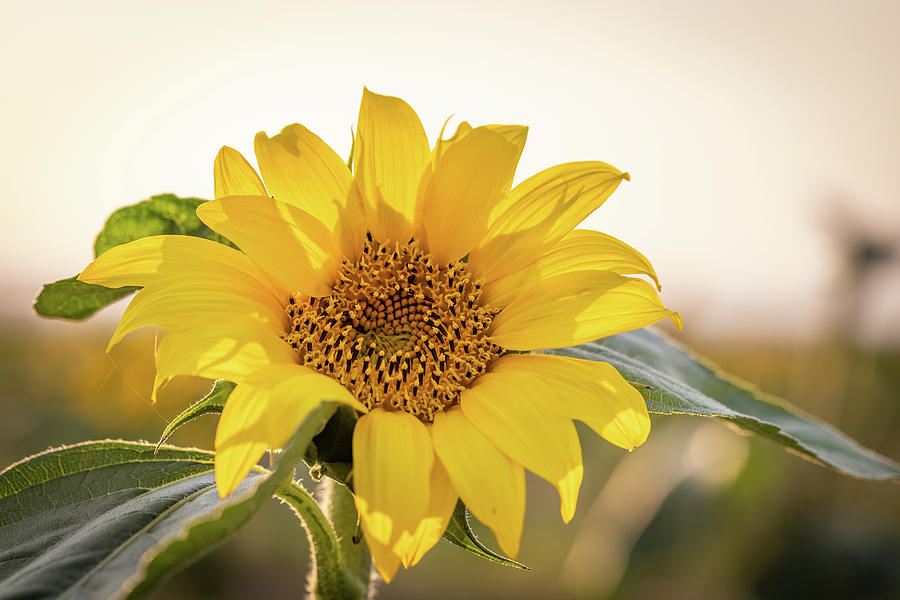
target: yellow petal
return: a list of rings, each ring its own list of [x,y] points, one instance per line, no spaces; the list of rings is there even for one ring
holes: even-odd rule
[[[462,393],[460,404],[465,417],[501,451],[514,461],[548,481],[557,488],[561,501],[560,511],[564,522],[568,522],[574,514],[583,473],[581,450],[573,423],[556,407],[554,391],[539,379],[524,373],[489,372],[478,379],[472,387]]]
[[[500,307],[506,306],[518,295],[544,279],[564,273],[587,270],[607,270],[624,275],[647,275],[656,283],[657,289],[661,289],[656,273],[648,259],[632,247],[609,235],[591,230],[572,230],[548,252],[532,264],[499,279],[487,282],[483,289],[482,301]]]
[[[354,174],[367,207],[369,229],[378,241],[392,240],[403,244],[413,235],[415,211],[420,182],[429,163],[430,153],[426,134],[417,115],[407,103],[398,98],[379,95],[364,89],[361,103],[354,150]]]
[[[233,196],[202,204],[197,210],[198,217],[208,226],[231,240],[260,267],[293,290],[317,297],[329,294],[341,260],[341,252],[333,233],[310,214],[292,205],[268,197]]]
[[[628,174],[602,162],[577,162],[558,165],[542,171],[516,186],[495,213],[497,217],[480,247],[471,253],[468,267],[478,276],[484,276],[490,281],[509,274],[537,260],[608,198],[623,179],[628,179]]]
[[[391,546],[380,543],[371,538],[367,537],[366,542],[371,554],[375,566],[385,583],[390,583],[394,577],[401,564],[400,558]]]
[[[174,279],[197,278],[227,282],[234,287],[257,287],[267,289],[282,303],[287,300],[287,294],[281,286],[273,286],[270,279],[263,274],[246,255],[233,248],[202,238],[180,235],[162,235],[148,237],[114,247],[108,250],[89,264],[79,276],[79,280],[112,288],[127,286],[145,286],[162,283]]]
[[[156,354],[156,379],[153,389],[153,401],[159,387],[173,377],[180,375],[191,375],[215,379],[223,379],[238,383],[244,380],[248,375],[269,364],[280,363],[296,363],[297,353],[276,333],[264,325],[255,325],[249,322],[238,324],[223,322],[204,326],[192,326],[176,329],[167,333],[160,342]]]
[[[311,214],[331,231],[335,233],[346,256],[355,259],[361,251],[365,233],[365,213],[358,189],[347,166],[339,156],[317,136],[301,125],[295,124],[286,127],[271,139],[262,131],[255,137],[255,149],[261,172],[272,195],[278,200],[294,205]]]
[[[681,327],[681,316],[663,306],[654,288],[646,281],[622,276],[608,271],[577,271],[551,277],[530,288],[501,311],[492,323],[491,340],[506,349],[525,350],[565,347],[584,343],[603,337],[644,327],[666,317],[670,318],[677,327]]]
[[[476,127],[448,146],[436,162],[433,175],[424,202],[423,216],[429,251],[436,257],[438,263],[446,264],[467,255],[487,234],[489,216],[509,190],[527,133],[527,127],[508,126],[508,130],[517,132],[511,141],[494,127]]]
[[[496,448],[465,416],[460,408],[456,407],[435,414],[432,435],[436,455],[444,465],[454,488],[473,515],[492,530],[500,546],[507,555],[515,557],[518,552],[523,525],[526,501],[524,471],[522,467]]]
[[[427,250],[427,236],[425,232],[424,225],[425,197],[430,187],[435,165],[443,153],[443,149],[473,128],[466,122],[460,123],[454,136],[448,139],[442,139],[447,124],[453,116],[447,118],[442,127],[430,156],[430,164],[426,168],[420,181],[418,195],[415,206],[414,229],[414,238]]]
[[[560,406],[570,418],[582,421],[602,437],[613,444],[628,450],[634,449],[646,441],[650,431],[650,421],[645,402],[641,394],[622,377],[614,367],[607,363],[565,357],[545,355],[518,355],[510,354],[501,358],[491,367],[496,371],[509,371],[514,377],[516,373],[530,373],[549,383],[557,393],[557,400]]]
[[[243,156],[236,150],[227,146],[223,146],[215,158],[214,167],[214,191],[216,199],[228,196],[238,195],[245,196],[265,196],[269,195],[258,174]]]
[[[393,547],[403,533],[415,531],[429,504],[429,481],[434,455],[429,434],[421,421],[406,412],[390,412],[377,408],[359,419],[354,429],[353,440],[353,455],[355,499],[366,538]]]
[[[416,222],[416,239],[423,243],[423,247],[428,247],[424,224],[425,207],[427,193],[429,193],[434,169],[439,161],[450,147],[461,140],[475,129],[467,122],[463,121],[458,126],[453,136],[446,139],[442,137],[447,123],[445,122],[431,155],[431,169],[427,169],[420,184],[420,197],[417,203]],[[528,127],[516,125],[484,125],[477,129],[491,131],[499,135],[509,143],[517,148],[517,153],[521,155],[527,136]],[[494,214],[504,203],[500,201],[495,201],[492,213],[486,222],[491,223],[495,218]]]
[[[341,402],[360,411],[366,410],[349,392],[333,379],[296,364],[272,364],[264,367],[247,377],[237,386],[229,397],[218,423],[215,440],[215,463],[216,485],[221,497],[225,497],[234,490],[267,449],[278,449],[285,445],[309,413],[323,401]]]
[[[396,546],[397,552],[401,557],[402,564],[407,568],[417,564],[421,559],[441,538],[452,515],[457,502],[458,496],[449,479],[447,473],[439,460],[434,460],[429,484],[430,492],[429,503],[424,515],[413,533],[403,532]]]
[[[185,279],[179,281],[169,280],[166,285],[157,287],[149,286],[139,291],[133,298],[122,317],[109,343],[107,352],[127,334],[144,326],[155,325],[168,330],[193,326],[206,327],[215,327],[223,322],[239,324],[249,321],[261,323],[279,335],[286,331],[288,322],[287,316],[282,306],[270,301],[256,290],[248,288],[230,288],[223,282]]]
[[[462,138],[474,128],[466,121],[463,121],[458,124],[456,131],[452,137],[445,139],[443,137],[444,128],[442,130],[439,136],[432,153],[433,165],[440,159],[446,149]],[[445,122],[444,126],[445,128],[447,123]]]

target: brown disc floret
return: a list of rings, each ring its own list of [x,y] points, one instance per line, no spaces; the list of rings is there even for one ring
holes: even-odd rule
[[[491,342],[485,333],[498,310],[480,304],[481,283],[474,280],[462,261],[440,266],[414,242],[381,244],[368,238],[359,259],[353,263],[344,259],[331,295],[323,297],[291,296],[286,308],[292,328],[283,338],[297,351],[299,363],[336,379],[369,408],[380,407],[408,412],[427,422],[432,421],[435,413],[458,403],[460,393],[488,368],[489,363],[500,355],[503,349]]]

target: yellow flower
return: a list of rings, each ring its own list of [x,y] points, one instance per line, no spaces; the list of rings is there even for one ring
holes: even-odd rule
[[[667,316],[680,326],[680,316],[663,307],[653,286],[633,274],[657,277],[646,257],[622,242],[596,231],[572,230],[614,191],[627,174],[599,161],[559,164],[511,187],[528,128],[520,126],[460,126],[455,135],[430,148],[418,116],[403,100],[363,91],[351,172],[334,151],[302,125],[289,125],[276,136],[256,135],[255,151],[262,178],[238,152],[225,146],[214,160],[215,200],[199,206],[198,215],[207,226],[231,240],[240,250],[191,236],[153,236],[111,249],[86,268],[79,279],[109,287],[142,286],[122,318],[109,346],[140,326],[155,325],[168,331],[158,346],[156,388],[175,375],[196,375],[238,382],[217,425],[215,466],[217,487],[223,497],[233,490],[267,449],[283,447],[308,412],[323,400],[342,402],[361,413],[353,434],[353,483],[363,531],[381,575],[389,582],[400,566],[412,566],[440,539],[458,498],[493,531],[502,550],[517,555],[525,507],[525,468],[550,482],[559,491],[563,521],[572,518],[583,473],[580,446],[572,420],[581,420],[614,445],[630,449],[644,442],[651,426],[643,399],[609,364],[517,352],[569,346],[645,326]]]

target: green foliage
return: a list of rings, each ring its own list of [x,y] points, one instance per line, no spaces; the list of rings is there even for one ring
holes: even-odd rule
[[[310,440],[323,428],[335,407],[329,403],[310,413],[280,457],[274,473],[257,468],[228,499],[221,500],[215,488],[212,452],[163,446],[156,453],[152,443],[118,441],[89,442],[44,452],[19,462],[0,473],[0,598],[24,597],[111,598],[137,598],[220,543],[248,521],[289,477]]]
[[[205,226],[196,215],[196,207],[207,200],[195,198],[180,198],[172,194],[160,194],[139,203],[121,208],[110,215],[94,243],[95,257],[115,246],[153,235],[171,234],[198,236],[228,245],[228,241]],[[110,288],[78,281],[76,275],[56,282],[44,285],[34,305],[35,312],[40,316],[75,320],[85,319],[111,303],[140,289],[135,287]]]
[[[208,394],[190,406],[172,420],[165,428],[157,445],[158,447],[166,441],[173,432],[185,424],[203,415],[221,413],[224,408],[226,400],[237,385],[233,383],[218,379]]]
[[[278,458],[276,469],[251,492],[234,492],[225,501],[221,501],[214,511],[205,512],[181,528],[175,535],[163,539],[140,559],[141,569],[133,578],[133,586],[127,598],[136,598],[151,590],[168,577],[208,552],[242,526],[274,495],[279,486],[291,480],[295,467],[310,441],[325,425],[336,407],[333,403],[324,403],[308,415]],[[247,479],[240,486],[246,486]],[[327,520],[322,526],[329,526]]]
[[[207,200],[196,198],[180,198],[172,194],[159,194],[139,203],[121,208],[111,214],[95,241],[94,247],[95,257],[115,246],[153,235],[188,235],[206,238],[227,244],[225,239],[206,227],[196,215],[196,208]]]
[[[0,476],[0,597],[33,597],[106,598],[116,594],[137,569],[142,555],[162,537],[177,532],[186,521],[219,505],[213,478],[213,455],[207,452],[164,447],[155,455],[151,444],[115,441],[84,443],[41,453],[12,466]],[[242,484],[251,488],[259,474],[255,473]]]
[[[478,556],[497,563],[526,570],[531,570],[526,566],[491,550],[480,542],[472,529],[468,520],[468,513],[464,504],[459,500],[445,531],[443,537],[458,546]]]
[[[836,470],[856,477],[879,480],[900,478],[900,465],[863,447],[839,431],[782,400],[759,391],[752,386],[720,372],[678,345],[646,329],[614,336],[572,348],[546,351],[550,353],[610,363],[642,392],[651,412],[663,414],[682,414],[721,418],[768,438]]]
[[[76,320],[85,319],[109,304],[138,290],[138,287],[107,288],[99,285],[85,283],[77,280],[74,276],[69,278],[50,283],[44,285],[34,304],[34,310],[39,316]]]

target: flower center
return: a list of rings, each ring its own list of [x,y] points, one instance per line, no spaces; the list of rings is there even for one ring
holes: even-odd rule
[[[362,255],[355,263],[344,260],[332,294],[326,297],[312,298],[297,294],[290,297],[286,310],[291,319],[291,330],[283,337],[297,351],[299,363],[336,379],[369,408],[379,407],[405,411],[428,423],[435,413],[457,403],[461,392],[487,369],[489,363],[500,355],[502,349],[488,339],[485,332],[499,309],[480,305],[481,283],[474,280],[462,261],[440,266],[414,242],[406,244],[382,244],[367,239]]]

